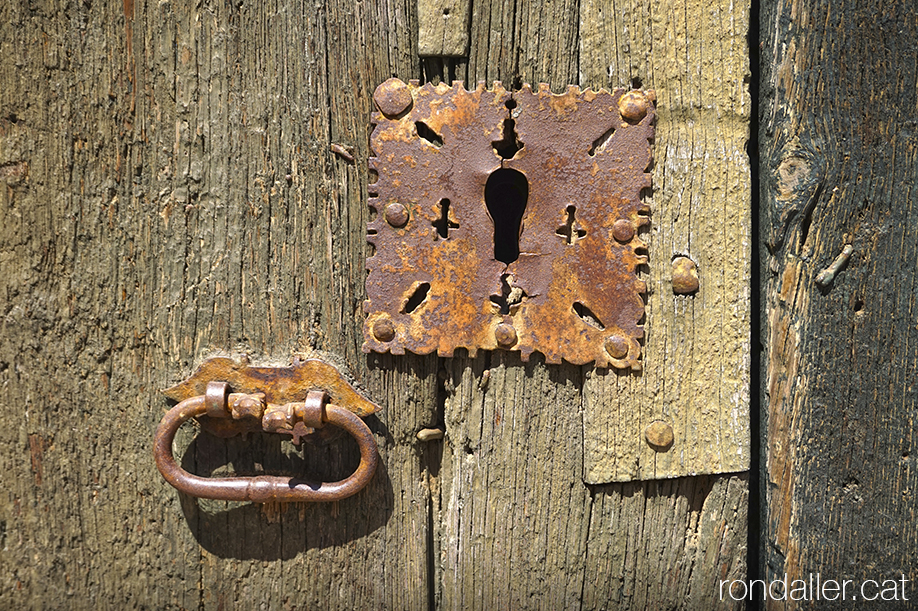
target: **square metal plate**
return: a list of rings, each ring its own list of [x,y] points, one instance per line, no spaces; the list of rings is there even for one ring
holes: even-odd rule
[[[379,179],[369,186],[369,205],[376,215],[368,224],[368,240],[376,251],[367,261],[368,271],[364,351],[450,355],[458,348],[519,351],[523,360],[540,351],[548,363],[567,362],[636,370],[641,369],[645,284],[637,276],[637,267],[647,263],[646,247],[636,233],[649,223],[649,207],[641,201],[641,191],[650,188],[651,143],[655,112],[652,91],[582,91],[572,85],[564,94],[552,94],[547,85],[508,92],[498,81],[488,90],[482,82],[471,92],[455,81],[451,87],[390,79],[376,88],[370,166]]]

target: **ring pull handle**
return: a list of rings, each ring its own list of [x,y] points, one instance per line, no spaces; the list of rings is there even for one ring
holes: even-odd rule
[[[195,396],[180,402],[165,415],[157,430],[154,445],[154,455],[157,466],[167,482],[180,491],[195,497],[229,501],[276,502],[303,501],[335,501],[351,496],[365,487],[375,472],[378,462],[378,449],[372,433],[363,420],[348,409],[328,403],[328,395],[323,391],[309,391],[305,401],[276,405],[266,405],[263,393],[230,393],[227,382],[209,382],[204,395]],[[186,420],[203,415],[219,418],[259,418],[263,429],[269,433],[288,429],[299,422],[310,428],[323,428],[327,423],[344,429],[357,441],[360,451],[360,462],[354,473],[346,479],[335,482],[312,482],[291,477],[271,476],[218,478],[199,477],[184,470],[176,462],[172,453],[172,445],[177,431]]]

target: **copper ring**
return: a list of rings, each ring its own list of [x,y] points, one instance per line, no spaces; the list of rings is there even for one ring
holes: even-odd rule
[[[339,500],[353,495],[365,487],[375,472],[379,458],[375,438],[366,424],[350,410],[331,404],[325,406],[326,419],[328,423],[344,429],[357,441],[360,451],[360,462],[354,473],[347,478],[336,482],[312,482],[295,478],[279,476],[269,476],[218,478],[200,477],[187,472],[177,464],[172,453],[172,444],[179,428],[187,419],[206,414],[207,409],[205,396],[195,396],[179,403],[166,414],[157,430],[154,443],[154,456],[158,468],[166,480],[178,490],[192,496],[218,500],[263,502],[318,501],[323,502]]]

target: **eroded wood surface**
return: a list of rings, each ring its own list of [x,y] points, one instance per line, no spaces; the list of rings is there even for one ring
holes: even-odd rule
[[[469,43],[469,23],[471,7],[471,0],[419,0],[417,4],[418,14],[418,53],[421,57],[434,56],[467,56]]]
[[[584,477],[590,483],[671,477],[704,473],[740,472],[749,469],[750,297],[751,246],[750,167],[745,150],[752,104],[746,87],[750,71],[747,52],[748,4],[728,2],[609,2],[586,0],[581,6],[581,77],[585,86],[641,86],[656,91],[658,112],[653,169],[652,223],[648,234],[649,270],[643,371],[639,376],[600,372],[587,379],[584,390]],[[693,295],[674,293],[672,260],[684,256],[696,263],[700,287]],[[645,429],[657,420],[672,427],[674,442],[668,452],[657,451],[645,441]]]
[[[613,32],[626,20],[650,24],[635,42],[604,35],[581,50],[581,21],[598,16],[578,3],[474,3],[468,60],[418,60],[415,2],[314,4],[149,2],[5,5],[0,10],[0,239],[2,327],[0,334],[0,470],[5,502],[0,503],[1,606],[15,608],[154,608],[158,609],[355,608],[718,608],[716,580],[745,574],[747,479],[742,475],[683,478],[658,483],[584,484],[584,412],[588,370],[571,366],[549,367],[498,353],[469,358],[364,356],[360,353],[365,245],[368,126],[372,90],[387,77],[540,83],[625,86],[638,77],[648,89],[705,92],[722,77],[720,62],[644,72],[610,59],[672,49],[680,35],[714,46],[744,30],[746,5],[652,2],[652,11],[601,8]],[[184,378],[207,354],[247,351],[254,362],[287,361],[293,353],[332,355],[384,410],[369,420],[382,452],[382,467],[368,490],[339,504],[278,508],[181,499],[160,477],[150,457],[153,431],[168,405],[158,391]],[[322,445],[299,453],[270,436],[217,442],[186,427],[176,447],[186,466],[201,473],[309,470],[323,477],[340,477],[356,464],[356,449]],[[743,118],[732,100],[709,106],[700,94],[663,98],[696,129],[662,139],[697,164],[736,151],[708,138],[722,116],[733,131]],[[446,425],[444,440],[420,443],[417,430]],[[333,143],[353,152],[354,163],[330,148]],[[681,27],[658,24],[687,14]],[[714,6],[723,19],[705,19]]]
[[[918,174],[914,128],[918,119],[918,51],[915,46],[918,24],[913,2],[798,1],[761,3],[761,66],[760,148],[763,309],[763,477],[762,572],[768,578],[807,579],[810,574],[853,583],[907,579],[907,591],[866,591],[878,608],[906,609],[915,607],[916,492],[918,472],[914,463],[916,387],[915,254],[918,244],[915,185]],[[835,609],[862,608],[861,592],[849,590],[847,599],[821,603]],[[768,608],[818,608],[820,603],[774,601]],[[831,274],[824,274],[847,248],[851,255]]]

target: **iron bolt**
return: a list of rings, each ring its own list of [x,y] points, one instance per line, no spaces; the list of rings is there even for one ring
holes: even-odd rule
[[[262,419],[262,426],[265,431],[270,432],[275,432],[282,429],[288,428],[292,413],[288,413],[286,404],[285,406],[276,406],[268,408],[265,412]]]
[[[444,431],[439,428],[425,428],[420,430],[416,435],[419,440],[424,442],[436,440],[443,439],[444,435]]]
[[[674,433],[671,425],[663,421],[655,421],[648,426],[645,430],[645,438],[649,444],[655,448],[665,449],[671,446],[674,441]]]
[[[388,224],[394,227],[403,227],[408,222],[409,218],[408,212],[404,205],[397,203],[392,203],[387,206],[385,210],[385,218]]]
[[[613,236],[618,242],[625,243],[630,241],[634,236],[635,232],[633,224],[628,219],[618,219],[613,226]]]
[[[622,95],[619,101],[619,107],[620,113],[625,120],[631,123],[637,123],[646,116],[649,106],[649,101],[645,95],[640,91],[635,90]]]
[[[505,323],[500,323],[495,329],[495,337],[498,345],[504,348],[509,348],[516,344],[517,340],[517,334],[513,326]]]
[[[630,346],[630,342],[626,337],[619,335],[614,335],[607,338],[604,345],[607,352],[612,358],[619,359],[626,357],[628,354]]]
[[[235,400],[231,407],[232,418],[237,420],[247,417],[262,418],[264,409],[264,393],[256,393],[258,394],[245,395]]]
[[[672,285],[674,293],[679,294],[690,294],[696,292],[699,288],[699,283],[696,263],[687,257],[679,256],[672,260]]]
[[[391,341],[395,336],[395,328],[391,320],[387,318],[379,318],[373,325],[373,334],[379,341],[386,342]]]
[[[398,78],[390,78],[377,87],[373,95],[374,101],[381,112],[388,118],[393,118],[408,110],[411,106],[413,101],[411,94],[406,84]]]

